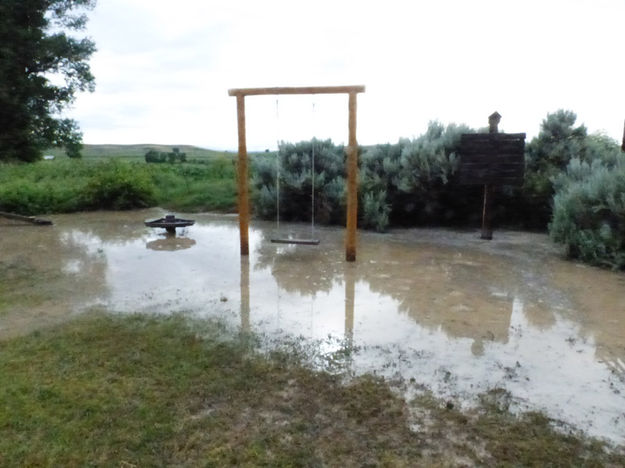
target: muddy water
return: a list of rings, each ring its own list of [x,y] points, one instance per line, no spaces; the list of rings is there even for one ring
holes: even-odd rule
[[[478,240],[476,233],[439,230],[402,230],[385,235],[360,232],[357,263],[344,263],[342,228],[317,228],[319,247],[274,245],[268,241],[275,233],[273,223],[254,222],[250,234],[250,260],[240,260],[236,217],[195,214],[196,224],[172,236],[143,226],[143,220],[164,215],[159,209],[121,213],[95,213],[55,216],[53,227],[38,227],[0,220],[0,339],[66,320],[95,306],[120,312],[191,313],[200,317],[218,317],[274,340],[292,336],[312,345],[319,362],[355,373],[370,372],[410,382],[414,388],[429,388],[439,395],[470,406],[479,393],[495,388],[507,389],[514,397],[517,408],[541,410],[596,435],[621,443],[625,438],[625,275],[565,262],[544,235],[499,231],[492,242]],[[307,226],[287,226],[293,233],[310,236]]]

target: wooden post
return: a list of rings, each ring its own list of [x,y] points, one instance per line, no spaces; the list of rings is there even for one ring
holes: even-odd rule
[[[492,184],[484,184],[483,199],[482,228],[481,231],[481,239],[492,240],[492,200],[493,188]]]
[[[366,91],[363,85],[352,86],[293,87],[251,88],[238,88],[228,90],[228,94],[237,98],[238,131],[239,143],[238,172],[238,203],[241,249],[241,255],[249,255],[248,235],[249,213],[247,167],[247,156],[245,130],[245,111],[244,100],[245,96],[264,95],[299,94],[349,94],[349,136],[347,150],[347,187],[348,191],[347,200],[346,251],[346,260],[351,262],[356,260],[357,199],[357,174],[358,150],[356,138],[356,124],[357,94]]]
[[[249,239],[248,235],[249,217],[248,184],[247,154],[246,143],[245,106],[245,95],[237,95],[238,142],[238,159],[237,163],[238,173],[238,207],[240,238],[240,254],[245,256],[249,255]]]
[[[492,240],[492,208],[493,188],[493,184],[484,184],[484,196],[483,205],[482,222],[481,239]],[[498,125],[501,119],[501,115],[497,112],[495,112],[489,116],[489,133],[498,133]]]
[[[356,134],[357,96],[356,92],[350,92],[348,105],[349,111],[349,132],[347,152],[347,213],[346,236],[346,261],[352,262],[356,260],[356,240],[357,218],[357,169],[358,149],[357,145]]]

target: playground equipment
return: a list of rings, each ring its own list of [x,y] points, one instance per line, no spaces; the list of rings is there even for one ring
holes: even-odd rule
[[[309,238],[295,238],[291,236],[286,236],[280,233],[280,198],[281,176],[281,168],[280,139],[278,138],[277,143],[278,147],[277,164],[276,191],[276,216],[277,236],[271,238],[271,243],[286,244],[309,245],[317,245],[321,242],[314,236],[315,230],[315,148],[316,142],[313,134],[311,157],[311,232]],[[279,110],[279,100],[276,98],[276,118],[279,122],[280,115]],[[315,105],[313,101],[312,111],[314,117]]]
[[[357,200],[357,164],[358,150],[356,136],[356,122],[357,94],[365,91],[365,86],[327,86],[325,87],[284,87],[262,88],[246,88],[230,89],[227,94],[236,97],[238,126],[238,203],[241,255],[249,256],[249,210],[247,152],[245,114],[245,97],[254,95],[313,94],[349,94],[348,106],[349,117],[347,122],[349,127],[347,152],[347,200],[346,245],[346,261],[355,261],[356,257]]]
[[[175,233],[175,228],[190,226],[194,224],[195,220],[177,218],[172,214],[167,214],[164,218],[160,218],[150,221],[144,221],[145,226],[155,228],[165,228],[168,233]]]

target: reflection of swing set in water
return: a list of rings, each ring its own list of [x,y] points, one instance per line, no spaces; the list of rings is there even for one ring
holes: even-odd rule
[[[353,345],[354,331],[355,284],[355,275],[353,271],[346,269],[344,274],[345,294],[345,315],[344,338],[344,344],[346,349],[352,349]],[[241,331],[245,333],[251,332],[250,309],[250,288],[249,257],[242,257],[240,265],[240,309]],[[311,301],[311,331],[313,327],[312,322],[314,315],[314,294]],[[278,321],[280,317],[280,293],[278,290],[277,305]]]
[[[327,87],[292,87],[232,89],[228,91],[230,96],[235,96],[237,100],[238,136],[238,204],[241,256],[249,256],[249,239],[248,235],[249,217],[248,183],[245,113],[245,97],[256,95],[333,94],[348,94],[349,128],[348,145],[346,149],[347,155],[347,211],[346,234],[346,261],[355,261],[356,257],[357,194],[357,160],[356,121],[357,94],[365,91],[364,86],[331,86]],[[317,239],[302,239],[274,238],[272,242],[283,243],[313,245],[319,244]],[[314,195],[314,181],[313,183],[313,197]]]

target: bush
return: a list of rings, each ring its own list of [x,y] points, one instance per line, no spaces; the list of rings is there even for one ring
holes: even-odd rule
[[[182,163],[186,162],[186,153],[180,152],[179,148],[174,147],[171,152],[159,152],[153,149],[148,150],[144,156],[146,163],[163,163],[168,162],[171,164],[178,162]]]
[[[566,176],[559,177],[556,184],[558,191],[555,196],[553,219],[549,226],[550,234],[553,240],[564,244],[568,255],[594,265],[607,266],[614,269],[625,269],[625,158],[621,157],[611,168],[600,160],[589,163],[574,159],[569,165]]]
[[[252,159],[253,175],[252,184],[254,191],[253,201],[255,213],[259,216],[268,219],[275,217],[277,208],[276,197],[278,190],[277,186],[278,158],[280,165],[280,184],[279,191],[281,219],[295,221],[310,221],[312,214],[312,157],[314,148],[314,198],[315,220],[323,224],[340,223],[344,222],[345,174],[343,147],[334,145],[331,140],[313,140],[296,143],[281,143],[278,153],[265,153]]]
[[[26,215],[33,215],[54,212],[70,212],[79,210],[79,201],[80,195],[75,187],[66,187],[62,185],[47,183],[39,184],[27,183],[19,180],[0,186],[0,210],[9,212],[20,213]]]
[[[389,223],[389,214],[391,209],[390,205],[386,202],[387,196],[386,191],[382,190],[378,192],[368,192],[364,194],[363,201],[363,227],[366,228],[373,229],[379,232],[383,232],[387,227]]]
[[[156,193],[156,202],[160,205],[176,210],[193,211],[234,211],[236,204],[236,193],[235,170],[232,158],[220,156],[211,159],[180,164],[137,165],[136,169],[146,172],[154,184]]]
[[[538,227],[544,227],[552,216],[553,198],[556,189],[554,185],[556,179],[565,172],[569,162],[575,159],[590,163],[595,160],[600,160],[609,165],[614,165],[619,156],[619,151],[617,143],[609,138],[602,135],[588,135],[585,125],[575,126],[577,115],[572,111],[560,110],[556,112],[548,114],[542,123],[539,135],[526,146],[526,165],[525,180],[521,197],[521,205],[517,208],[522,214],[526,225]]]
[[[233,160],[227,157],[218,157],[199,164],[191,163],[170,165],[166,164],[147,164],[114,160],[104,162],[69,160],[49,162],[45,161],[29,164],[0,164],[0,210],[28,215],[98,209],[116,209],[139,208],[158,204],[168,208],[189,211],[203,211],[210,210],[231,211],[235,208],[236,191]]]
[[[363,227],[383,231],[391,224],[403,224],[448,223],[467,216],[466,204],[470,197],[453,194],[454,190],[467,191],[452,183],[457,164],[456,152],[459,145],[461,134],[471,132],[467,127],[454,125],[444,126],[436,121],[429,125],[425,134],[416,139],[402,139],[396,144],[377,145],[361,152],[359,182],[360,223]],[[315,149],[315,218],[321,223],[345,223],[345,159],[342,147],[334,145],[331,141],[312,140],[295,144],[282,143],[277,154],[269,153],[256,157],[253,161],[254,208],[257,215],[268,220],[276,216],[277,175],[278,157],[280,162],[280,218],[288,220],[309,220],[311,215],[311,163],[313,144]],[[477,213],[479,209],[479,199],[475,204]]]
[[[0,164],[0,210],[27,215],[32,215],[57,212],[71,212],[81,209],[81,192],[89,176],[89,170],[84,162],[78,160],[51,162],[40,162],[28,164]]]
[[[155,187],[146,172],[134,170],[133,165],[115,160],[99,165],[99,169],[89,181],[84,190],[83,195],[86,206],[91,209],[106,209],[121,210],[148,207],[153,205],[155,201]]]
[[[466,216],[467,210],[465,205],[467,197],[459,197],[455,194],[467,190],[456,185],[453,177],[457,167],[458,161],[456,154],[460,141],[461,134],[474,132],[467,127],[451,124],[446,127],[437,122],[431,122],[425,134],[413,140],[402,139],[396,144],[378,145],[366,151],[362,156],[360,178],[361,182],[362,202],[365,208],[363,215],[364,226],[384,230],[389,223],[406,225],[423,224],[451,223]]]

